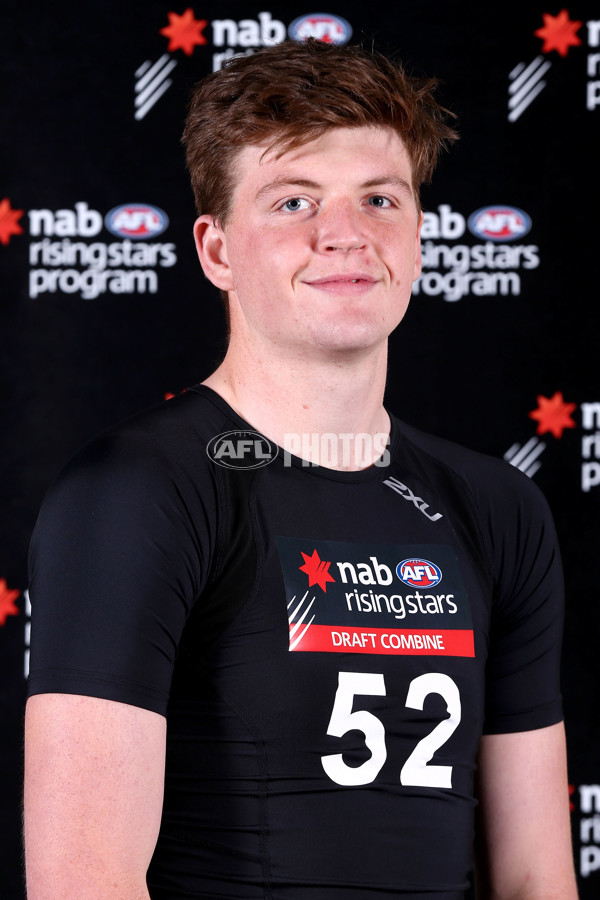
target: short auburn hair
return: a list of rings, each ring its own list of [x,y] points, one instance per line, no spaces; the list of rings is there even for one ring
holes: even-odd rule
[[[438,81],[407,76],[402,67],[377,51],[368,51],[358,46],[341,46],[310,39],[301,43],[288,41],[227,61],[222,69],[206,77],[194,90],[183,136],[183,141],[198,213],[210,215],[223,226],[227,218],[235,185],[235,156],[244,146],[261,144],[282,154],[318,138],[330,129],[338,127],[387,126],[393,128],[402,139],[409,155],[417,204],[420,185],[431,178],[440,150],[456,139],[457,134],[447,122],[454,116],[434,99],[433,93]]]

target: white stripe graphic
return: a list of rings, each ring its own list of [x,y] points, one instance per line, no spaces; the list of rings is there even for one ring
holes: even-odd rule
[[[533,437],[517,452],[513,459],[506,454],[504,459],[508,459],[512,465],[518,467],[522,458],[524,458],[537,443],[538,439]],[[519,450],[519,445],[515,444],[508,453],[515,449],[515,452]]]
[[[542,66],[544,60],[542,56],[538,56],[523,70],[524,63],[522,63],[511,72],[509,78],[514,82],[509,87],[509,93],[514,94],[519,91],[528,78],[541,66],[545,72],[551,63],[546,63],[546,68]]]
[[[166,70],[166,75],[177,64],[176,60],[170,60],[168,54],[164,54],[140,79],[135,89],[137,93],[143,92],[148,84],[158,75]],[[138,98],[138,105],[144,101],[140,98]]]
[[[293,651],[299,643],[300,643],[315,617],[314,615],[297,639],[290,643],[289,651]]]
[[[297,607],[288,617],[290,624],[293,622],[294,617],[296,613],[301,607],[306,599],[308,595],[308,590],[307,590],[301,600]],[[287,606],[288,611],[292,604],[297,599],[295,594],[291,599]]]
[[[519,469],[531,477],[532,473],[532,466],[537,471],[541,464],[536,462],[537,459],[546,448],[546,445],[540,441],[539,443],[531,452],[520,464]]]
[[[544,88],[547,83],[542,81],[523,99],[522,103],[510,112],[508,118],[510,122],[516,121],[522,113],[533,101]]]
[[[520,446],[518,443],[514,443],[505,453],[503,457],[506,461],[510,461],[514,455],[518,450]]]
[[[531,478],[534,476],[541,466],[541,462],[536,462],[525,471],[524,474]]]
[[[298,620],[294,622],[295,617],[302,607],[308,595],[307,590],[302,599],[293,611],[288,617],[290,628],[290,643],[289,650],[292,651],[301,641],[315,618],[315,613],[306,625],[299,636],[296,636],[297,630],[303,623],[316,599],[314,596],[311,601]],[[288,605],[288,610],[291,605],[296,599],[294,594],[294,596]]]
[[[293,636],[295,632],[302,623],[307,616],[315,601],[314,596],[313,599],[297,621],[294,621],[295,613],[302,607],[303,600],[299,605],[290,618],[290,635]],[[314,620],[314,614],[313,617]]]
[[[141,78],[141,77],[151,64],[149,60],[146,60],[145,62],[141,64],[139,68],[136,70],[135,75],[136,78]]]
[[[169,54],[163,54],[152,66],[149,60],[142,64],[135,73],[139,79],[135,87],[136,97],[134,103],[136,108],[135,119],[141,120],[173,83],[171,79],[167,77],[177,64],[176,60],[170,59]]]
[[[532,437],[522,448],[519,444],[513,444],[504,455],[504,459],[527,476],[531,478],[540,468],[542,464],[536,460],[546,448],[546,444],[536,437]]]
[[[545,66],[541,66],[525,83],[522,88],[519,89],[509,101],[509,108],[514,108],[518,106],[524,98],[533,93],[536,86],[550,66],[548,62]],[[546,86],[543,82],[540,88]]]
[[[525,110],[546,86],[546,82],[541,80],[552,64],[539,55],[527,66],[523,63],[518,64],[509,74],[509,78],[513,83],[509,85],[509,99],[508,104],[509,110],[508,121],[515,122]]]

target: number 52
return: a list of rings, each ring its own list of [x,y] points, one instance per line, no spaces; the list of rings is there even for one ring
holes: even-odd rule
[[[339,672],[339,680],[327,734],[340,738],[351,729],[364,733],[366,746],[371,752],[371,757],[355,768],[346,764],[341,753],[324,755],[321,759],[324,770],[331,780],[338,784],[346,786],[366,785],[374,781],[386,761],[387,755],[384,724],[372,713],[365,710],[352,711],[354,695],[387,695],[383,674],[356,672]],[[422,710],[425,698],[431,693],[439,694],[445,700],[450,717],[437,724],[430,733],[420,740],[402,767],[400,774],[401,785],[446,788],[452,788],[452,765],[428,765],[434,754],[450,737],[461,721],[461,706],[459,689],[450,677],[441,673],[428,673],[417,677],[410,683],[405,706],[412,709]]]

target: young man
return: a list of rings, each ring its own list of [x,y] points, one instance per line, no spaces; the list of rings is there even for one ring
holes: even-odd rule
[[[419,183],[431,173],[440,145],[454,136],[430,90],[378,55],[311,42],[278,46],[233,61],[195,93],[185,135],[199,214],[194,233],[204,273],[227,297],[231,337],[225,361],[203,385],[105,434],[77,456],[45,502],[33,542],[31,683],[27,714],[26,833],[30,900],[234,898],[285,900],[460,900],[470,886],[475,784],[480,798],[483,896],[508,900],[572,900],[576,895],[570,852],[564,743],[558,682],[561,599],[559,562],[551,520],[535,486],[506,465],[420,433],[390,417],[382,405],[388,336],[403,317],[420,264]]]

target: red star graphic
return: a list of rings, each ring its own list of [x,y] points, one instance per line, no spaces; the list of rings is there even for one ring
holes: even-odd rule
[[[15,602],[20,595],[20,590],[10,590],[5,579],[3,577],[0,581],[0,626],[4,625],[8,615],[18,615],[20,611]]]
[[[547,13],[543,13],[544,26],[533,33],[544,41],[541,52],[548,53],[554,49],[562,56],[566,56],[570,47],[580,45],[582,41],[575,35],[582,25],[582,21],[570,21],[568,10],[564,9],[555,17]]]
[[[330,562],[325,562],[321,560],[316,548],[311,556],[301,552],[304,559],[304,565],[299,567],[299,570],[304,572],[308,575],[309,581],[309,588],[316,584],[320,586],[325,593],[328,582],[335,582],[335,579],[330,575],[329,570]]]
[[[164,393],[164,397],[165,401],[173,398],[178,395],[170,391],[169,393],[168,391]],[[188,388],[185,388],[179,392],[181,394],[186,392]]]
[[[24,210],[11,209],[9,198],[4,198],[0,203],[0,243],[7,246],[12,235],[23,234],[23,228],[18,224],[18,220],[23,216]]]
[[[557,438],[562,438],[564,428],[575,428],[576,424],[571,417],[571,413],[576,409],[576,403],[566,403],[561,392],[556,392],[550,399],[541,395],[537,396],[538,408],[529,413],[529,417],[538,422],[537,433],[542,434],[550,431]]]
[[[207,20],[195,20],[193,8],[188,8],[182,15],[172,12],[168,12],[169,25],[161,29],[159,33],[169,38],[168,51],[172,52],[181,48],[186,55],[192,55],[196,45],[205,45],[207,41],[202,32],[208,23]]]

